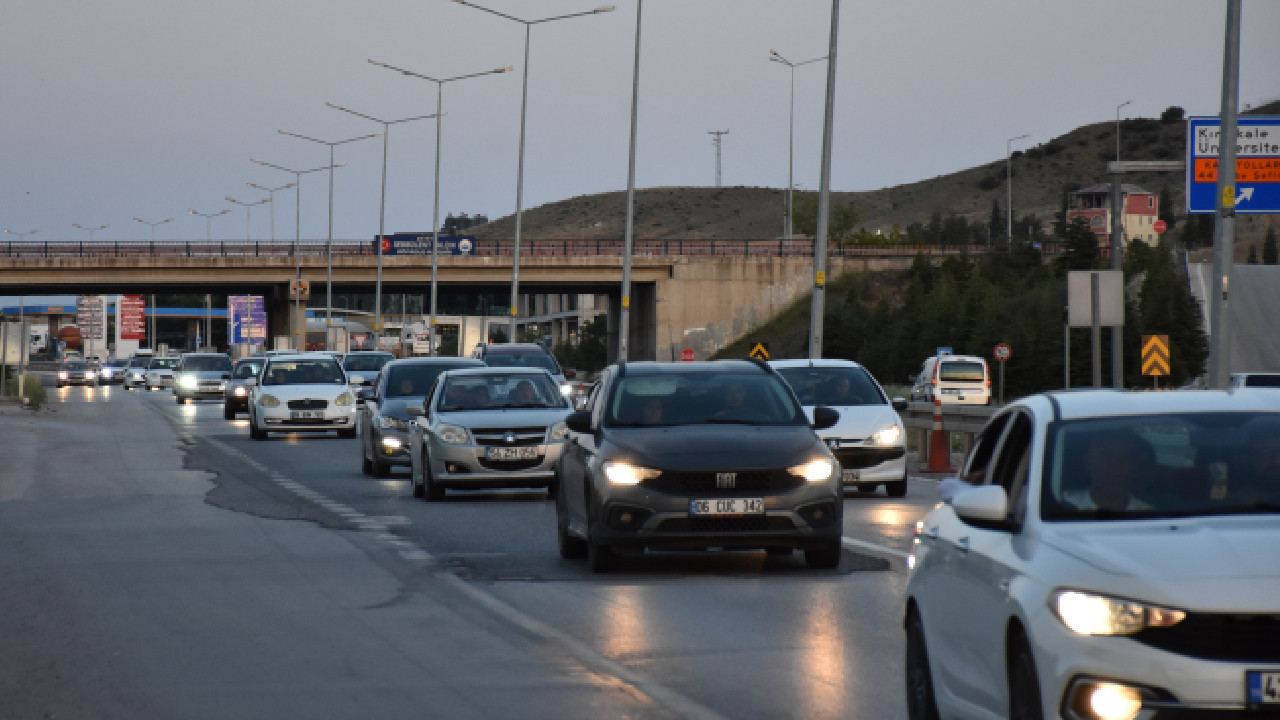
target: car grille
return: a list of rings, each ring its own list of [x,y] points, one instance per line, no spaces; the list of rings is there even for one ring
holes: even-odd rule
[[[546,427],[519,427],[517,428],[476,428],[470,429],[477,445],[496,446],[522,446],[542,444],[545,440]],[[506,438],[509,433],[513,436],[514,442],[508,442]]]
[[[1189,613],[1185,619],[1172,627],[1146,629],[1131,637],[1139,642],[1169,652],[1185,656],[1216,661],[1273,663],[1280,662],[1280,615],[1249,615]]]
[[[288,409],[296,410],[318,410],[327,408],[328,404],[328,400],[307,398],[299,400],[291,400],[287,402]]]
[[[662,521],[656,529],[657,533],[681,534],[686,533],[752,533],[778,531],[778,532],[793,531],[795,526],[788,517],[751,516],[746,517],[669,518]]]
[[[670,494],[717,493],[733,494],[744,493],[777,493],[790,490],[802,485],[805,481],[783,470],[770,470],[768,471],[742,471],[734,473],[735,477],[731,487],[723,485],[718,476],[726,473],[711,471],[686,472],[682,471],[665,471],[658,477],[642,481],[640,485],[646,489]]]
[[[481,458],[478,463],[486,469],[500,471],[517,471],[529,469],[537,467],[543,462],[543,457],[535,459],[508,461],[494,461]]]
[[[890,460],[905,456],[905,449],[901,447],[894,448],[843,448],[832,451],[843,469],[859,469],[873,467]]]

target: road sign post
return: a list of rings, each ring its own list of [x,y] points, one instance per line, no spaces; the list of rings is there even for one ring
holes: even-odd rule
[[[1003,395],[1004,387],[1004,375],[1005,363],[1011,356],[1011,349],[1009,345],[1005,343],[998,343],[993,350],[993,355],[999,363],[999,379],[998,404],[1002,406],[1004,403]]]
[[[1170,355],[1168,335],[1144,335],[1142,339],[1141,366],[1142,374],[1153,377],[1154,387],[1158,387],[1158,377],[1170,375]]]
[[[689,348],[686,348],[681,351],[680,361],[685,362],[691,362],[695,360],[695,351]]]

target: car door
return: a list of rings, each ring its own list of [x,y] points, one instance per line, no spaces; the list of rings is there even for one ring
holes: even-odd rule
[[[962,699],[997,715],[1008,708],[1006,695],[1005,634],[1012,606],[1009,600],[1009,588],[1019,571],[1019,557],[1023,539],[1016,529],[1025,515],[1025,490],[1033,440],[1034,425],[1029,414],[1021,409],[1011,412],[989,467],[987,483],[1003,487],[1010,500],[1010,512],[1005,518],[1007,525],[997,526],[970,524],[957,519],[949,544],[956,553],[952,567],[951,598],[966,611],[966,621],[956,627],[955,640],[968,656],[956,690]]]
[[[957,517],[948,503],[929,514],[921,530],[921,541],[925,548],[916,570],[919,606],[930,647],[930,657],[938,676],[936,681],[951,693],[971,697],[975,695],[974,649],[967,645],[966,626],[970,623],[973,609],[958,599],[969,594],[960,587],[969,582],[963,573],[964,549],[957,542],[971,543],[970,527]],[[990,482],[992,466],[1011,413],[1007,410],[992,418],[975,441],[961,469],[961,476],[977,478],[972,484],[982,485]]]

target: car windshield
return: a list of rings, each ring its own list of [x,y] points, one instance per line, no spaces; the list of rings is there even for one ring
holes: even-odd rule
[[[345,356],[342,363],[344,368],[348,371],[379,371],[389,361],[394,358],[391,354],[372,353],[367,354],[349,354]]]
[[[457,411],[488,410],[499,408],[567,408],[567,402],[549,376],[542,373],[496,373],[472,374],[446,377],[440,391],[439,409],[443,412]]]
[[[230,372],[232,369],[232,362],[228,356],[220,356],[210,355],[208,356],[190,356],[183,359],[181,366],[181,370],[190,372],[201,371],[211,371]]]
[[[425,396],[440,374],[446,370],[477,366],[472,363],[415,363],[398,365],[391,368],[388,374],[385,393],[385,397],[398,397]]]
[[[1054,422],[1048,433],[1041,499],[1042,515],[1048,520],[1091,520],[1129,517],[1184,516],[1259,512],[1280,513],[1280,417],[1261,413],[1188,413]]]
[[[484,360],[485,364],[491,367],[526,367],[544,369],[553,374],[560,374],[560,369],[553,356],[548,353],[534,350],[526,351],[494,351],[490,350],[485,356]]]
[[[728,373],[713,375],[704,372],[674,373],[626,375],[614,385],[605,409],[607,424],[615,426],[658,426],[713,423],[770,424],[794,424],[806,422],[783,382],[772,375],[762,374]]]
[[[980,382],[985,380],[984,364],[979,362],[972,362],[952,361],[940,363],[939,377],[940,381],[957,382]]]
[[[778,368],[779,372],[793,389],[801,403],[806,406],[822,405],[837,406],[866,405],[883,405],[887,402],[882,392],[865,369],[858,367],[805,367]]]
[[[240,379],[245,379],[255,377],[261,369],[262,365],[262,361],[240,361],[235,366],[233,373],[233,378]]]
[[[109,360],[102,363],[103,368],[121,368],[125,367],[124,361],[116,360]]]
[[[171,369],[177,362],[177,358],[157,358],[151,360],[147,367],[150,369]]]
[[[262,385],[335,384],[345,383],[342,371],[335,360],[327,358],[303,359],[272,362],[264,374]]]
[[[149,365],[149,360],[144,358],[137,358],[129,360],[128,367],[135,368],[145,368]]]

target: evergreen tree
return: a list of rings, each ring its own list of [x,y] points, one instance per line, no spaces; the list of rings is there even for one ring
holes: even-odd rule
[[[1158,196],[1158,218],[1166,223],[1166,232],[1172,231],[1175,227],[1177,223],[1176,217],[1174,211],[1174,205],[1173,196],[1168,185],[1164,185],[1160,190]]]
[[[1276,265],[1278,262],[1278,254],[1276,234],[1274,227],[1269,226],[1265,236],[1263,249],[1262,262],[1269,265]]]
[[[999,238],[1004,238],[1008,232],[1006,218],[1001,210],[998,199],[993,198],[991,211],[988,226],[991,232],[991,237],[993,241]]]
[[[1096,269],[1099,265],[1100,256],[1098,236],[1094,233],[1086,219],[1082,217],[1076,217],[1069,226],[1066,234],[1064,254],[1057,260],[1062,271]]]

